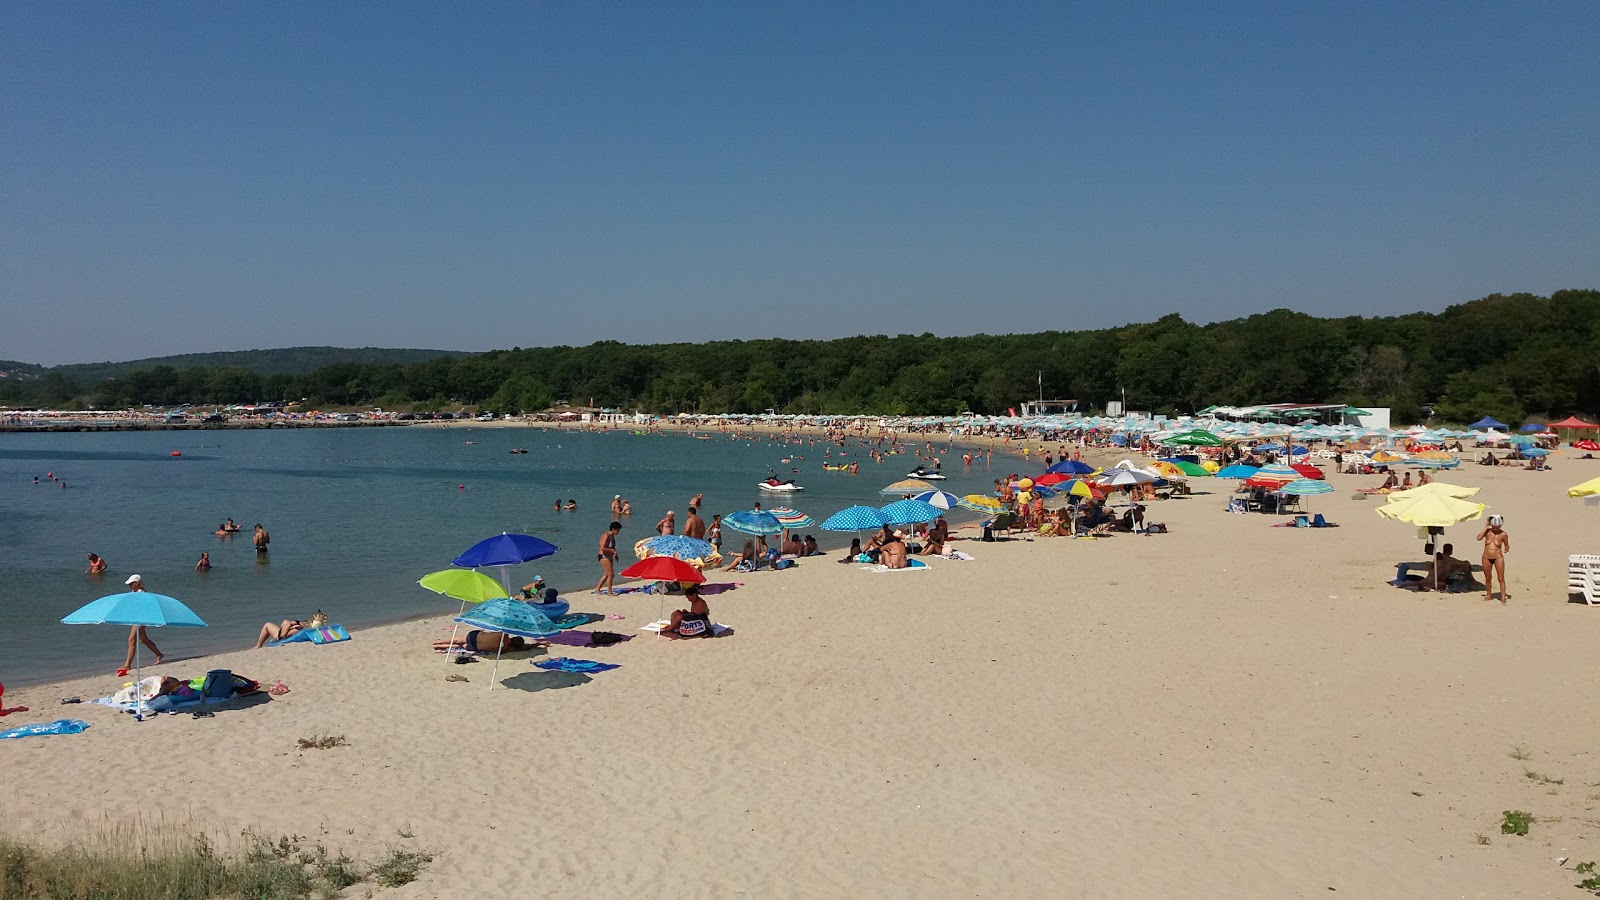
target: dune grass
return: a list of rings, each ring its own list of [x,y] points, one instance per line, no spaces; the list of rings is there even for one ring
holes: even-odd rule
[[[293,836],[271,840],[252,832],[244,832],[237,848],[220,853],[212,839],[199,831],[139,825],[109,828],[94,837],[57,847],[43,847],[0,833],[0,900],[207,900],[238,897],[253,900],[304,900],[336,896],[341,889],[371,879],[386,887],[413,881],[432,856],[416,851],[395,851],[372,868],[360,866],[344,854],[333,854],[320,844],[307,846],[304,838]]]

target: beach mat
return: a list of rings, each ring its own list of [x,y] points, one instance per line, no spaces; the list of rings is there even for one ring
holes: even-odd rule
[[[561,633],[538,638],[540,642],[557,645],[580,647],[588,647],[592,645],[591,632],[583,631],[566,631]],[[632,639],[633,635],[621,635],[619,643]]]
[[[274,647],[289,643],[308,642],[318,645],[347,641],[352,638],[342,625],[335,624],[318,628],[305,628],[286,638],[269,642],[265,646]]]

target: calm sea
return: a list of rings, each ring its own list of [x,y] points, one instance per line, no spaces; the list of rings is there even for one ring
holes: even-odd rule
[[[852,503],[882,504],[877,490],[909,473],[916,459],[901,455],[877,465],[856,445],[845,451],[863,466],[859,476],[821,471],[825,444],[789,446],[755,440],[697,439],[681,434],[578,433],[528,429],[388,428],[0,435],[0,681],[18,685],[115,670],[125,651],[126,630],[112,626],[63,626],[58,620],[87,601],[122,590],[123,579],[137,571],[149,590],[178,597],[208,622],[208,629],[156,629],[151,634],[170,658],[251,646],[262,622],[324,611],[350,628],[453,609],[455,604],[414,584],[481,538],[504,531],[534,534],[562,547],[561,553],[512,569],[515,585],[539,575],[562,590],[591,588],[599,573],[593,553],[615,493],[631,499],[635,513],[623,526],[623,561],[668,508],[682,521],[688,501],[697,491],[706,494],[704,516],[788,502],[819,520]],[[946,488],[957,495],[988,489],[993,476],[981,464],[963,474],[959,456],[945,456]],[[807,487],[805,493],[779,500],[754,488],[771,467]],[[271,553],[259,558],[250,543],[250,527],[259,521],[272,535]],[[91,550],[109,561],[110,572],[97,580],[83,574]],[[233,539],[218,539],[211,534],[227,516],[246,529]],[[210,552],[214,568],[206,574],[192,570],[202,550]],[[578,512],[553,512],[555,499],[577,499]],[[842,545],[839,537],[811,528],[825,548]],[[45,480],[49,471],[68,484],[67,490]]]

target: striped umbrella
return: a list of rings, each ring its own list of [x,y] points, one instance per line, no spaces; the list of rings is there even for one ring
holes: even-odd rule
[[[943,514],[943,510],[923,501],[912,499],[894,502],[883,507],[879,510],[886,524],[900,525],[924,523],[938,518]]]
[[[776,507],[768,510],[774,518],[787,529],[805,528],[816,524],[815,520],[810,516],[796,510],[784,507]]]
[[[857,505],[842,510],[825,520],[820,527],[828,531],[859,531],[879,528],[888,523],[880,510],[872,507]]]
[[[1287,483],[1280,490],[1287,495],[1305,496],[1330,493],[1334,492],[1334,487],[1326,481],[1303,477]]]
[[[1279,464],[1274,464],[1261,467],[1249,480],[1254,483],[1263,484],[1273,483],[1282,484],[1290,482],[1302,477],[1301,473],[1288,466]]]
[[[723,518],[723,524],[737,531],[760,536],[779,535],[786,528],[771,513],[763,511],[743,510],[728,515]]]
[[[928,482],[913,478],[909,478],[893,483],[878,492],[882,495],[915,494],[932,489],[933,485]]]
[[[959,507],[961,498],[948,492],[937,490],[931,490],[913,496],[911,499],[924,502],[939,509],[947,511]]]

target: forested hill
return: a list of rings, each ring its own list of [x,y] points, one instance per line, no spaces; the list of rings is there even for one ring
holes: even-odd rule
[[[164,366],[176,369],[238,367],[263,375],[301,375],[332,364],[351,363],[374,365],[404,365],[445,357],[457,358],[472,355],[463,351],[371,347],[351,348],[318,346],[306,347],[185,354],[127,361],[73,364],[50,367],[43,371],[66,375],[81,384],[93,384],[131,372]]]
[[[1215,404],[1340,402],[1393,408],[1396,422],[1418,421],[1430,406],[1444,419],[1463,423],[1489,414],[1503,421],[1600,412],[1600,290],[1568,290],[1546,297],[1529,294],[1494,295],[1434,312],[1385,317],[1320,318],[1284,309],[1200,326],[1173,314],[1152,322],[1102,330],[938,338],[932,334],[852,337],[828,341],[761,340],[634,346],[607,341],[586,346],[519,349],[401,364],[339,362],[302,374],[275,374],[234,366],[151,366],[108,381],[76,380],[53,370],[34,382],[0,381],[0,404],[24,402],[118,408],[142,404],[221,403],[308,398],[317,405],[437,406],[458,402],[508,412],[539,410],[557,401],[653,411],[855,413],[950,415],[963,410],[998,414],[1030,397],[1073,398],[1092,409],[1125,395],[1130,408],[1187,413]]]

